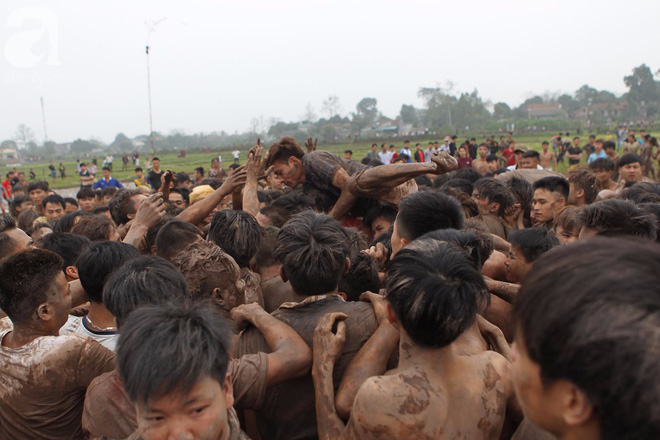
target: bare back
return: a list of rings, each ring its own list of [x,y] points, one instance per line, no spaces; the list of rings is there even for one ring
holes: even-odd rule
[[[393,370],[386,375],[371,378],[364,383],[356,396],[347,429],[347,438],[364,439],[472,439],[498,439],[504,422],[507,403],[513,394],[508,363],[502,356],[494,352],[485,352],[477,355],[454,357],[450,366],[442,372],[432,366],[414,365],[404,369]]]

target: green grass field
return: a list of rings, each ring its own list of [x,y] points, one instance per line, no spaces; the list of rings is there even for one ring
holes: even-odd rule
[[[48,175],[48,161],[34,162],[28,162],[16,167],[20,171],[25,172],[29,180],[29,170],[33,168],[38,180],[47,180],[53,189],[71,188],[79,186],[80,180],[76,172],[75,156],[70,156],[62,162],[66,169],[67,178],[62,179],[58,176],[54,182]],[[155,153],[160,159],[162,169],[170,169],[176,172],[186,172],[192,176],[194,168],[202,166],[207,173],[212,159],[219,153],[215,151],[210,153],[198,152],[189,152],[185,158],[178,158],[176,152]],[[373,142],[390,144],[394,144],[398,151],[403,145],[403,138],[383,139],[364,141],[330,144],[319,144],[318,148],[343,156],[343,152],[348,149],[352,150],[354,159],[359,161],[365,156]],[[540,151],[542,142],[546,140],[550,141],[555,132],[540,133],[521,133],[514,136],[518,146],[525,145],[530,148]],[[112,176],[122,181],[131,179],[134,175],[134,167],[130,161],[127,169],[122,171],[121,155],[115,154]],[[441,142],[445,136],[438,137],[410,138],[412,150],[418,141],[424,149],[428,142],[437,140]],[[474,134],[458,136],[461,142],[467,137],[475,137],[478,143],[484,141],[488,133],[481,135]],[[229,166],[232,161],[230,151],[221,151],[224,162],[223,167]],[[247,148],[241,150],[240,163],[244,164],[247,159]],[[104,155],[98,154],[98,170],[97,177],[101,176],[101,165]],[[8,171],[14,168],[3,165],[0,168],[3,180]],[[565,162],[559,164],[559,172],[566,172],[569,165]],[[589,133],[581,133],[582,144],[586,144]],[[57,170],[60,161],[56,159],[53,163]],[[143,165],[146,155],[141,154],[141,165]],[[600,137],[605,137],[605,133],[594,133]],[[304,139],[298,139],[302,146]],[[498,139],[500,134],[494,133]],[[586,163],[586,156],[582,161]]]

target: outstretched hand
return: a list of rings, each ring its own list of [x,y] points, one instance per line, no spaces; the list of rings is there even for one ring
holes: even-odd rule
[[[369,302],[372,304],[376,318],[377,322],[380,324],[382,321],[387,319],[387,303],[385,297],[377,293],[368,291],[360,294],[360,301]]]
[[[444,174],[458,169],[458,163],[456,159],[450,155],[445,151],[441,150],[432,154],[431,158],[431,162],[436,165],[435,170],[432,170],[433,174]]]
[[[310,153],[317,150],[317,139],[312,139],[310,136],[305,143],[305,146],[307,150],[307,153]]]
[[[260,142],[260,138],[257,139],[257,144],[250,149],[248,154],[247,171],[247,175],[251,178],[257,178],[263,171],[263,160],[262,162],[263,148]]]
[[[163,199],[163,193],[157,192],[148,197],[139,205],[133,221],[133,225],[140,225],[149,228],[153,227],[162,219],[165,214],[166,206]]]
[[[334,312],[326,314],[321,318],[314,331],[313,348],[314,357],[319,356],[323,359],[334,362],[342,353],[346,337],[346,325],[344,321],[348,316],[344,313]],[[336,322],[336,333],[333,333],[333,328]]]

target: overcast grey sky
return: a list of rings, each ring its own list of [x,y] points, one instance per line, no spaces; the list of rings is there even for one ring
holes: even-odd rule
[[[403,103],[421,106],[417,89],[454,81],[459,91],[478,89],[482,98],[517,105],[532,93],[572,92],[585,83],[620,94],[626,91],[622,79],[634,67],[646,62],[654,72],[660,69],[660,0],[597,1],[531,0],[472,1],[384,0],[175,1],[39,0],[28,2],[4,0],[0,3],[0,39],[5,53],[0,58],[0,140],[12,138],[18,124],[24,123],[34,130],[40,143],[44,136],[39,97],[45,100],[48,138],[60,142],[93,137],[109,143],[120,130],[129,136],[149,133],[145,48],[148,23],[165,18],[150,35],[154,130],[167,133],[176,128],[188,133],[226,130],[231,133],[248,129],[253,116],[298,121],[309,101],[319,115],[322,101],[330,94],[338,95],[345,114],[363,97],[377,97],[379,109],[387,116],[396,117]],[[21,9],[32,4],[36,9]]]

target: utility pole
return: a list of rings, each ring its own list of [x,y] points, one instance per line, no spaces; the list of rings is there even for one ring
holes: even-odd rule
[[[150,72],[149,53],[150,48],[147,44],[146,48],[147,68],[148,89],[149,109],[150,130],[150,134],[151,154],[153,158],[154,152],[154,140],[153,131],[152,108],[151,94],[150,79]]]
[[[48,141],[47,131],[46,126],[46,122],[45,111],[44,100],[42,96],[40,99],[41,103],[42,115],[43,119],[44,133],[44,143]]]

